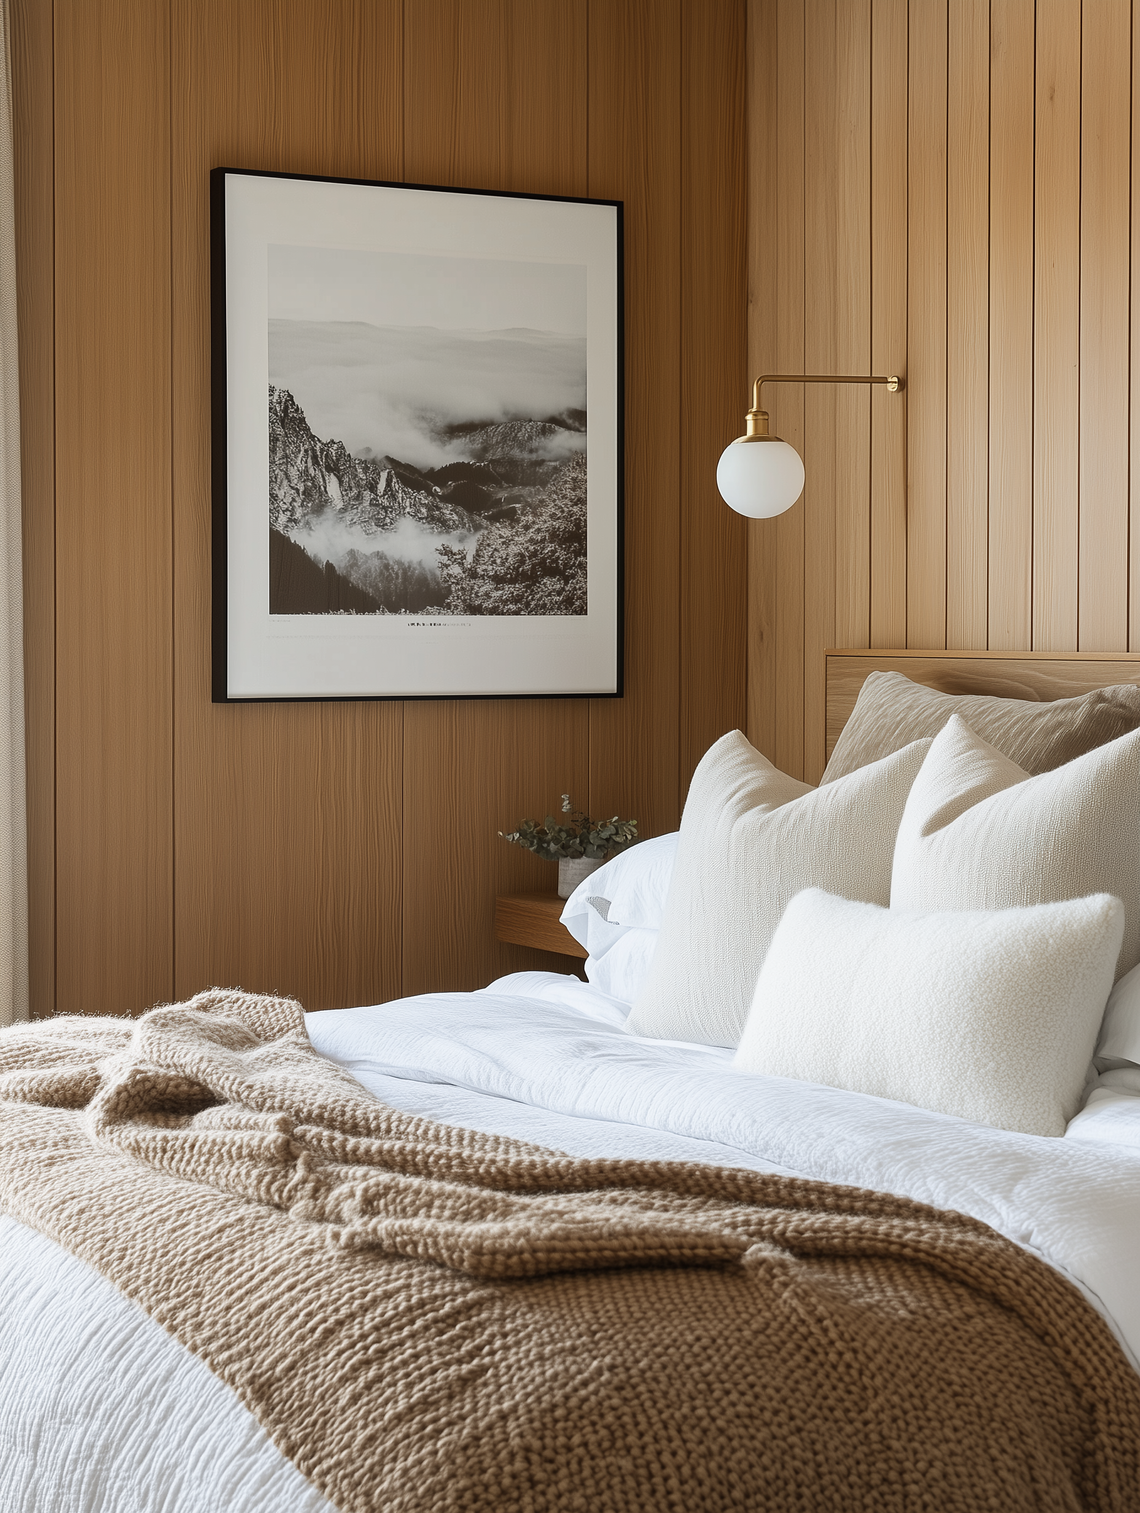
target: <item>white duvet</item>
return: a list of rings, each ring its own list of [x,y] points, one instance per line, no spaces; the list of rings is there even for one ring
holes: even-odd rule
[[[516,1136],[578,1155],[623,1155],[736,1165],[885,1190],[980,1218],[1068,1275],[1108,1320],[1136,1365],[1140,1351],[1140,1098],[1106,1088],[1097,1092],[1062,1140],[1005,1133],[880,1099],[734,1071],[728,1050],[637,1039],[623,1029],[627,1008],[573,978],[523,972],[473,994],[440,994],[306,1017],[313,1044],[386,1102],[445,1121]],[[277,1452],[248,1413],[210,1371],[102,1278],[43,1238],[0,1216],[3,1289],[0,1295],[0,1509],[13,1513],[192,1513],[215,1508],[241,1513],[323,1513],[329,1506]]]

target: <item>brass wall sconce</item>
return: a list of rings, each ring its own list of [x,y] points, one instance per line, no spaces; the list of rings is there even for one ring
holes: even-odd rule
[[[746,414],[746,434],[730,443],[721,456],[717,470],[717,486],[726,503],[740,514],[754,518],[768,518],[784,512],[797,502],[803,490],[805,479],[804,465],[797,451],[789,444],[769,433],[769,416],[761,407],[761,389],[764,383],[844,383],[883,384],[891,394],[902,391],[903,381],[899,376],[765,375],[755,379],[752,409]]]

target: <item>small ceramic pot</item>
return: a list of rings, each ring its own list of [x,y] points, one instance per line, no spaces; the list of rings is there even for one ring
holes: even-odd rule
[[[583,880],[602,865],[601,860],[588,858],[574,858],[570,859],[560,859],[558,863],[558,896],[565,900]]]

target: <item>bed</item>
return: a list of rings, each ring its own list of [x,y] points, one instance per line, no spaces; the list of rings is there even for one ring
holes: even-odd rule
[[[551,973],[516,973],[472,994],[439,994],[305,1016],[303,1033],[287,1008],[224,995],[202,1004],[192,1037],[175,1010],[159,1011],[147,1030],[124,1024],[87,1032],[58,1020],[55,1040],[40,1041],[34,1076],[6,1063],[3,1172],[27,1165],[28,1180],[0,1178],[0,1245],[5,1260],[0,1337],[0,1505],[5,1509],[85,1513],[293,1510],[390,1508],[815,1507],[1140,1507],[1139,1435],[1140,1298],[1135,1259],[1140,1253],[1140,1044],[1131,1059],[1134,1011],[1122,965],[1129,950],[1125,913],[1115,901],[1128,887],[1105,886],[1098,872],[1082,891],[1106,899],[1079,919],[1040,914],[1069,905],[1038,903],[1016,936],[1024,958],[1026,933],[1044,920],[1041,950],[1056,950],[1055,967],[1029,997],[1057,991],[1066,963],[1084,951],[1080,993],[1100,996],[1096,1020],[1117,1001],[1115,1039],[1085,1025],[1077,1107],[1071,1075],[1061,1094],[1049,1093],[1065,1116],[1050,1136],[1002,1126],[992,1103],[966,1104],[976,1118],[919,1102],[789,1074],[784,1058],[799,1052],[757,1029],[754,958],[744,951],[743,990],[728,977],[715,989],[714,1017],[737,990],[752,1002],[747,1024],[692,1031],[690,997],[678,1005],[678,964],[661,946],[662,931],[678,936],[677,910],[704,906],[683,899],[676,868],[686,856],[683,837],[659,837],[636,849],[637,861],[587,881],[567,904],[566,922],[590,952],[588,982]],[[907,719],[948,730],[947,711],[920,690],[1029,704],[1091,697],[1050,735],[1045,772],[1070,772],[1074,740],[1135,765],[1128,732],[1140,728],[1140,695],[1099,698],[1100,689],[1140,689],[1140,658],[836,652],[826,659],[829,770],[813,804],[838,804],[849,789],[856,813],[870,801],[848,778],[887,762],[890,794],[908,792],[931,755],[935,736],[923,736],[912,759],[897,756],[897,674],[909,679]],[[464,1352],[462,1327],[424,1334],[420,1317],[407,1320],[399,1404],[375,1398],[369,1419],[347,1431],[340,1419],[361,1361],[370,1371],[385,1344],[358,1331],[339,1371],[336,1346],[326,1344],[327,1404],[293,1436],[287,1406],[291,1385],[306,1369],[296,1337],[329,1333],[318,1297],[327,1280],[377,1278],[378,1258],[392,1257],[427,1289],[420,1311],[468,1319],[481,1307],[505,1308],[504,1299],[524,1299],[506,1325],[530,1342],[521,1354],[506,1346],[500,1369],[527,1382],[552,1383],[542,1411],[572,1421],[573,1456],[563,1448],[553,1469],[534,1446],[550,1446],[549,1425],[518,1427],[526,1412],[500,1385],[491,1428],[465,1435],[461,1421],[446,1416],[425,1372],[459,1372],[466,1394],[481,1371]],[[977,1361],[1019,1349],[1026,1333],[1037,1334],[1020,1369],[1032,1377],[1042,1340],[1065,1355],[1080,1400],[1058,1410],[1043,1388],[1012,1407],[998,1379],[986,1387],[982,1419],[960,1439],[961,1459],[1003,1467],[980,1503],[974,1485],[942,1486],[938,1448],[908,1443],[892,1469],[882,1426],[900,1434],[879,1343],[912,1339],[931,1355],[930,1375],[959,1348]],[[818,1259],[840,1243],[831,1224],[850,1199],[862,1251],[845,1240],[841,1272],[822,1272],[796,1306],[801,1311],[838,1297],[833,1310],[813,1315],[808,1334],[819,1357],[805,1377],[803,1340],[785,1379],[731,1391],[712,1366],[728,1359],[748,1329],[748,1304],[733,1293],[743,1272],[780,1271],[784,1250]],[[788,1407],[807,1391],[823,1402],[849,1376],[839,1420],[870,1450],[860,1472],[863,1502],[813,1480],[805,1426]],[[950,1333],[924,1335],[926,1305],[899,1291],[887,1306],[879,1272],[869,1292],[867,1279],[888,1247],[912,1251],[935,1279],[931,1315],[952,1283],[953,1266],[1005,1279],[977,1285],[990,1302],[952,1305]],[[761,962],[771,1002],[786,1001],[803,1023],[814,1009],[794,997],[804,974],[782,916],[794,912],[781,895]],[[202,1184],[205,1217],[178,1258],[145,1236],[173,1233],[161,1196],[187,1177]],[[310,1185],[301,1192],[291,1165],[288,1192],[278,1184],[267,1150],[290,1140],[312,1167],[318,1151],[340,1163],[335,1197]],[[244,1359],[240,1341],[284,1291],[288,1295],[289,1349],[267,1364]],[[1031,1419],[1033,1432],[1083,1412],[1088,1423],[1050,1466],[1010,1450]],[[85,1141],[116,1147],[102,1169],[109,1191],[121,1192],[118,1222],[99,1235],[98,1209],[84,1186]],[[382,1145],[405,1190],[433,1181],[430,1215],[400,1207],[399,1197],[378,1204],[370,1166]],[[265,1233],[279,1249],[294,1237],[303,1259],[279,1286],[273,1282],[268,1238],[263,1252],[237,1232],[233,1217],[244,1205],[258,1213]],[[733,1467],[729,1447],[745,1438],[770,1446],[769,1483],[786,1491],[758,1502],[749,1467]],[[327,1074],[324,1102],[338,1111],[325,1124],[304,1100],[310,1043]],[[631,1296],[645,1318],[675,1310],[678,1323],[663,1345],[626,1327]],[[820,895],[810,866],[804,894],[798,872],[784,890],[817,910],[840,909],[843,879]],[[243,1151],[247,1165],[226,1172],[221,1191],[192,1164],[221,1147]],[[959,1380],[940,1401],[933,1394],[908,1433],[921,1439],[948,1402],[970,1395]],[[478,1461],[479,1437],[504,1435],[499,1461],[518,1458],[510,1476],[490,1486],[500,1467]],[[884,909],[869,922],[846,913],[834,916],[833,931],[894,928]],[[136,1212],[129,1184],[143,1167],[155,1199],[153,1214]],[[448,1206],[465,1201],[475,1172],[484,1184],[473,1246],[470,1214]],[[71,1120],[64,1143],[35,1145],[57,1111],[53,1099]],[[125,1287],[118,1269],[135,1235],[146,1262]],[[1000,753],[991,759],[997,796],[1022,790],[1001,764],[1015,760]],[[197,1083],[217,1088],[230,1076],[236,1089],[223,1118]],[[662,1367],[672,1360],[678,1383],[668,1417],[660,1408]],[[870,675],[879,704],[868,697],[858,741],[848,720]],[[989,912],[1003,928],[1017,917],[1017,901],[994,895]],[[676,1351],[678,1327],[707,1375],[696,1384],[685,1375],[692,1363]],[[275,1086],[298,1101],[287,1130],[270,1099]],[[779,1212],[781,1229],[749,1227],[753,1204]],[[875,935],[878,978],[889,976],[890,937]],[[255,1071],[270,1090],[262,1107],[244,1091]],[[735,811],[738,827],[758,811],[750,787]],[[721,875],[742,833],[738,829],[712,861]],[[110,1110],[105,1086],[116,1079],[131,1095]],[[652,1189],[659,1199],[633,1214],[628,1195]],[[1018,753],[1040,739],[1029,708]],[[899,1053],[892,1076],[911,1076],[916,1056]],[[741,1360],[764,1355],[764,1331],[748,1341]],[[1140,848],[1133,833],[1121,867],[1140,867]],[[754,1422],[732,1418],[757,1401],[770,1404]],[[938,914],[974,918],[959,896]],[[1019,1116],[1023,1122],[1058,1117],[1052,1104]],[[635,1458],[645,1438],[655,1440],[650,1470]],[[752,758],[732,748],[732,783]],[[562,1370],[577,1383],[573,1405],[558,1383]],[[936,883],[942,888],[952,863],[938,852]],[[1011,1281],[1010,1256],[1027,1258],[1028,1271]],[[1009,732],[999,717],[990,734],[995,750]],[[484,1413],[477,1396],[462,1397],[464,1414]],[[819,937],[818,914],[801,922],[809,940]],[[977,1088],[952,1085],[949,1099],[974,1097]],[[214,1032],[212,1014],[225,1026],[236,1016],[245,1028]],[[916,826],[914,847],[928,845],[930,825]],[[787,815],[806,784],[778,800]],[[846,909],[879,907],[852,892]],[[565,1195],[581,1189],[585,1208],[566,1206]],[[468,1248],[457,1261],[451,1247],[462,1230]],[[612,1337],[596,1323],[616,1308]],[[454,1277],[449,1290],[432,1292],[433,1278]],[[192,1299],[182,1295],[187,1277],[202,1283]],[[197,1132],[193,1149],[177,1143],[191,1126]],[[852,865],[872,866],[862,842]],[[986,718],[981,705],[958,705],[971,717]],[[558,1205],[535,1218],[535,1198]],[[655,1475],[663,1478],[646,1502],[644,1484]],[[964,735],[945,761],[962,761]],[[379,1423],[393,1448],[376,1447]],[[861,1392],[859,1413],[850,1419],[850,1399]],[[849,953],[838,953],[834,971],[845,971]],[[203,1334],[205,1310],[221,1311]],[[821,1042],[820,1056],[836,1055],[834,1044]],[[152,1075],[156,1064],[165,1068],[161,1087]],[[398,1376],[390,1353],[381,1368]],[[558,1348],[547,1348],[545,1319]],[[375,1469],[393,1462],[392,1480]],[[549,1311],[526,1312],[538,1298]],[[654,970],[665,984],[650,992]],[[686,823],[700,798],[691,794]],[[33,1131],[22,1146],[17,1128]],[[725,807],[714,790],[716,816]],[[901,909],[902,924],[917,913]]]

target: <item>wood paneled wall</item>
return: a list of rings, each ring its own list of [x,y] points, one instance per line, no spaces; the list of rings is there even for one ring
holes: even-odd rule
[[[767,389],[774,429],[803,450],[808,480],[803,501],[782,518],[750,526],[750,734],[785,770],[815,781],[823,760],[823,646],[1132,651],[1140,648],[1140,350],[1140,311],[1131,313],[1140,267],[1140,109],[1140,7],[1112,0],[750,0],[750,363],[753,371],[906,373],[905,397],[855,390]]]
[[[495,831],[552,806],[565,789],[596,811],[636,815],[647,834],[675,826],[691,769],[710,740],[744,719],[745,532],[715,495],[715,458],[732,433],[745,381],[745,0],[43,0],[14,0],[26,541],[33,1010],[130,1013],[217,982],[298,995],[308,1008],[377,1001],[405,992],[474,987],[509,969],[563,962],[492,941],[494,894],[552,885],[548,866],[504,844]],[[626,233],[626,697],[586,700],[213,706],[209,700],[209,403],[208,170],[215,164],[624,199]]]

